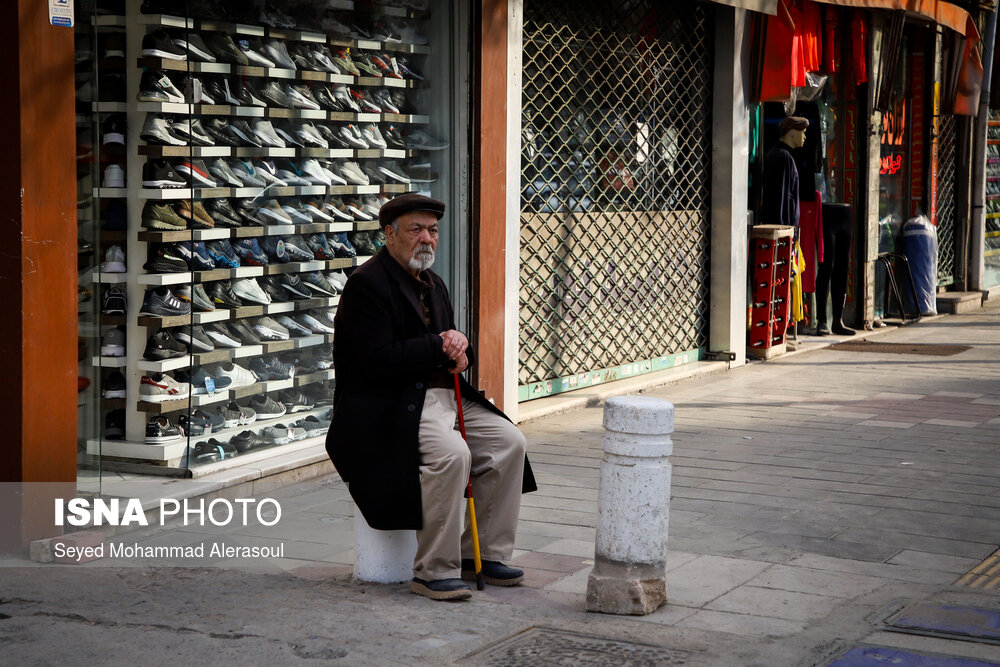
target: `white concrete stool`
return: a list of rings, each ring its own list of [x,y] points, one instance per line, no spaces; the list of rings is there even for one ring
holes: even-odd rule
[[[369,526],[360,511],[355,508],[355,529],[354,576],[357,580],[376,583],[397,583],[410,581],[413,576],[413,567],[417,544],[414,530],[383,531],[374,529]]]

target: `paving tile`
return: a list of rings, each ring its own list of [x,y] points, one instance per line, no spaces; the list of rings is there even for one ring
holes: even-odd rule
[[[700,610],[677,622],[677,627],[693,628],[757,638],[764,636],[786,636],[799,634],[805,630],[807,624],[802,621],[787,620],[762,616],[711,610]]]
[[[850,599],[869,593],[885,583],[885,579],[856,574],[836,573],[816,569],[780,564],[772,567],[748,582],[747,586],[753,586],[839,598]]]
[[[978,398],[971,401],[971,403],[976,404],[995,406],[1000,406],[1000,398]]]
[[[593,564],[593,558],[584,558],[564,555],[539,552],[532,552],[514,560],[520,567],[552,571],[563,574],[568,574],[576,572],[583,568],[590,568]]]
[[[943,391],[933,392],[932,396],[954,398],[961,398],[978,399],[983,397],[985,395],[978,393],[957,392]]]
[[[668,600],[673,603],[700,607],[751,579],[770,566],[769,563],[707,555],[689,561],[667,573],[668,593]]]
[[[912,422],[901,422],[878,420],[866,420],[858,424],[858,426],[871,427],[890,428],[907,429],[912,427],[916,424]]]
[[[979,425],[982,422],[976,421],[953,420],[943,419],[929,419],[922,422],[924,424],[961,428],[971,428]]]
[[[902,548],[880,544],[874,544],[837,538],[833,540],[829,540],[761,531],[750,534],[740,539],[739,544],[743,546],[754,545],[766,545],[783,547],[794,550],[800,553],[807,552],[865,561],[882,562],[896,554]]]
[[[862,420],[866,420],[873,419],[879,415],[875,413],[863,412],[856,412],[848,410],[838,410],[824,413],[824,416],[834,416],[847,419]]]
[[[803,619],[819,619],[825,617],[840,604],[840,600],[820,595],[746,585],[729,592],[708,604],[706,608],[712,610],[748,614],[752,612],[756,615],[778,618],[793,621],[799,621]]]
[[[887,392],[881,392],[873,396],[873,399],[906,401],[918,400],[924,398],[925,394],[898,393]]]
[[[936,570],[958,574],[964,574],[980,563],[991,552],[988,547],[982,558],[968,558],[908,550],[901,551],[888,561],[889,564],[912,566],[925,569]]]
[[[563,577],[543,587],[546,591],[586,595],[588,580],[593,567],[587,567],[572,574]]]
[[[572,556],[589,559],[594,558],[595,552],[595,543],[592,541],[587,541],[567,539],[562,539],[551,543],[539,550],[553,554]]]

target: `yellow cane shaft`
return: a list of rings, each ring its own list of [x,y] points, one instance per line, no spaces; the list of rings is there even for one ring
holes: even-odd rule
[[[474,499],[470,496],[468,500],[473,547],[474,554],[475,572],[478,578],[482,570],[482,566],[475,509],[474,503]]]

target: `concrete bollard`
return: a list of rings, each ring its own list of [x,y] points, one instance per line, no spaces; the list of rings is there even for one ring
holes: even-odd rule
[[[361,513],[355,508],[355,530],[354,577],[361,581],[380,583],[397,583],[410,581],[413,576],[413,567],[417,546],[415,531],[411,530],[386,531],[373,529],[369,526]]]
[[[646,396],[625,396],[608,399],[603,412],[604,437],[594,567],[589,577],[586,601],[588,611],[638,615],[648,614],[666,603],[665,559],[667,547],[671,470],[668,458],[672,453],[671,435],[674,425],[674,406],[668,401]]]

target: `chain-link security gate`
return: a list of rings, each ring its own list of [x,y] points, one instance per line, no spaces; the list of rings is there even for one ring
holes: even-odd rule
[[[938,286],[954,284],[955,262],[956,257],[954,232],[955,210],[956,146],[956,117],[950,114],[943,114],[939,120],[937,192],[936,209],[936,228],[938,244]]]
[[[523,56],[519,400],[524,400],[697,359],[707,343],[709,274],[709,217],[712,26],[709,13],[701,4],[660,2],[656,0],[524,0]]]

